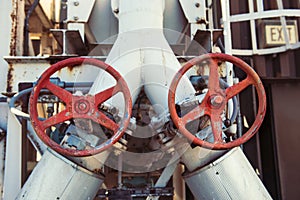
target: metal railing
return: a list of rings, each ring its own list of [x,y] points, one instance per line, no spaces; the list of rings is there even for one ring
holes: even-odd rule
[[[300,48],[300,44],[298,36],[298,28],[295,24],[295,33],[296,41],[292,43],[290,42],[287,22],[289,18],[294,18],[298,20],[300,19],[300,4],[297,9],[288,9],[284,8],[283,4],[283,0],[276,0],[277,9],[273,10],[268,10],[264,8],[264,0],[248,0],[248,4],[249,12],[247,13],[236,14],[230,15],[230,0],[221,0],[222,13],[222,17],[224,28],[224,38],[226,53],[236,55],[242,55],[246,56],[255,55],[263,55],[283,52],[295,49]],[[269,20],[274,18],[278,19],[279,25],[281,26],[280,30],[282,31],[283,35],[284,44],[273,46],[262,46],[258,45],[260,41],[257,34],[258,25],[258,21]],[[240,49],[233,47],[232,40],[232,36],[231,29],[233,23],[242,23],[244,22],[249,22],[250,26],[250,31],[252,48]]]

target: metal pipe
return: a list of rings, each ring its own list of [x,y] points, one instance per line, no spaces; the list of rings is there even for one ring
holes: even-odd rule
[[[181,66],[168,43],[163,32],[163,23],[164,1],[158,0],[151,1],[145,0],[121,0],[119,7],[119,35],[113,47],[108,56],[106,62],[115,68],[125,79],[130,89],[133,103],[134,103],[142,87],[143,87],[147,96],[156,109],[155,111],[158,115],[168,110],[167,96],[170,84],[175,74],[181,67]],[[104,73],[100,73],[90,91],[91,94],[94,94],[109,87],[113,86],[114,81]],[[187,77],[184,77],[178,89],[178,101],[182,100],[195,92]],[[117,97],[113,97],[109,101],[121,111],[123,108],[122,100]]]
[[[9,104],[9,108],[12,113],[16,115],[24,118],[30,120],[30,115],[21,111],[16,108],[15,107],[15,103],[20,100],[20,98],[24,96],[25,95],[29,94],[32,90],[34,88],[30,88],[23,90],[15,95],[11,98]]]
[[[24,34],[24,50],[23,54],[24,56],[28,56],[29,54],[29,19],[31,15],[34,10],[38,5],[39,4],[39,0],[35,0],[34,2],[29,9],[26,15],[25,21]]]
[[[28,95],[33,89],[34,88],[30,88],[23,90],[16,94],[10,99],[9,104],[9,108],[13,114],[14,114],[25,119],[30,120],[30,115],[21,111],[16,108],[15,107],[16,102],[18,102],[24,95]],[[62,85],[60,85],[68,91],[71,92],[73,91],[72,88],[88,88],[92,86],[92,83],[90,82],[81,82],[77,83],[67,82],[62,82]],[[40,118],[40,120],[45,120],[42,118]]]
[[[271,200],[272,198],[256,174],[251,165],[244,154],[240,148],[234,148],[227,153],[223,156],[211,163],[203,167],[199,168],[192,172],[187,172],[184,174],[184,178],[191,191],[194,195],[196,200],[205,199],[260,199]]]
[[[42,158],[34,169],[32,173],[23,187],[21,191],[16,199],[21,200],[43,199],[43,200],[66,199],[79,199],[77,200],[86,199],[94,199],[100,187],[104,180],[104,176],[92,172],[65,158],[59,154],[48,149],[44,154]],[[78,183],[84,183],[84,185]]]

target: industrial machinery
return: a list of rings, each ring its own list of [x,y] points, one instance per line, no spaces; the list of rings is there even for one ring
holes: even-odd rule
[[[240,58],[230,55],[230,46],[226,40],[228,27],[226,19],[227,1],[200,0],[196,1],[184,0],[61,0],[56,2],[54,11],[59,13],[60,23],[55,24],[42,18],[43,23],[51,26],[43,34],[37,48],[34,44],[33,33],[29,38],[29,29],[33,30],[33,23],[28,28],[31,13],[43,10],[40,1],[28,1],[30,5],[26,15],[20,13],[26,2],[13,4],[19,17],[23,16],[25,24],[23,55],[13,55],[5,58],[9,65],[6,90],[7,102],[1,104],[6,114],[0,118],[7,119],[6,148],[2,150],[5,155],[5,166],[3,188],[3,200],[18,199],[54,199],[58,200],[107,199],[111,200],[152,199],[272,199],[262,182],[242,151],[243,144],[252,138],[258,131],[266,113],[266,94],[261,80],[252,67]],[[245,119],[241,115],[239,94],[250,89],[257,98],[255,121],[247,123],[248,127],[244,128]],[[221,18],[225,29],[216,29]],[[223,16],[214,15],[217,9],[223,10]],[[223,33],[225,38],[225,49],[222,43]],[[39,55],[33,55],[39,49]]]

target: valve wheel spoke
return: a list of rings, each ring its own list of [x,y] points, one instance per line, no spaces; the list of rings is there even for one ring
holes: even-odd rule
[[[123,135],[129,123],[132,110],[132,103],[130,91],[125,81],[117,71],[107,64],[99,60],[88,58],[75,57],[64,60],[57,63],[48,68],[42,75],[33,90],[30,97],[30,116],[33,127],[41,140],[49,147],[65,156],[78,156],[78,157],[95,155],[107,149],[117,142]],[[115,79],[117,83],[116,85],[94,95],[86,95],[84,96],[74,95],[66,90],[51,82],[50,81],[50,77],[57,71],[69,66],[79,66],[84,64],[92,65],[106,71],[109,74]],[[58,143],[51,139],[45,130],[50,127],[72,119],[89,119],[113,131],[112,137],[95,147],[91,147],[81,150],[65,147],[63,147]],[[42,89],[47,89],[65,103],[65,110],[58,113],[45,120],[39,120],[37,106],[39,95]],[[124,109],[124,116],[118,124],[111,119],[98,109],[99,105],[103,103],[119,92],[122,92],[125,104]]]
[[[121,88],[120,84],[118,84],[105,90],[96,94],[95,97],[95,105],[96,107],[101,104],[103,103],[119,92],[121,92]]]
[[[223,123],[220,115],[218,114],[211,114],[210,116],[212,131],[214,138],[214,143],[223,143],[222,134],[222,125]]]
[[[197,106],[192,110],[185,115],[181,118],[183,124],[185,125],[192,121],[196,120],[197,119],[198,119],[206,114],[207,114],[205,105],[206,104],[202,103],[201,104]]]
[[[53,116],[52,116],[41,122],[42,130],[44,130],[52,126],[56,125],[60,123],[62,123],[73,118],[72,112],[71,112],[67,109],[66,109],[62,111],[57,114],[56,114]]]
[[[98,112],[96,112],[97,117],[94,115],[91,119],[105,127],[113,131],[114,132],[115,132],[119,129],[119,125],[100,111]]]
[[[219,78],[218,67],[218,61],[216,59],[212,59],[208,62],[210,62],[209,66],[210,66],[209,74],[209,78],[208,87],[209,91],[214,92],[216,92],[220,90]]]
[[[241,92],[249,86],[253,84],[253,83],[252,79],[247,76],[247,78],[236,84],[226,89],[225,94],[226,92],[226,97],[227,101]]]
[[[195,144],[210,149],[229,149],[238,146],[247,141],[256,133],[263,120],[266,110],[266,97],[262,82],[259,77],[249,65],[240,59],[236,57],[220,53],[208,53],[195,58],[186,63],[175,75],[170,86],[168,100],[168,104],[171,118],[179,131]],[[238,139],[228,142],[223,141],[222,134],[223,134],[222,129],[223,123],[222,118],[222,114],[226,108],[226,103],[232,98],[244,90],[250,85],[254,85],[256,89],[259,101],[258,106],[258,110],[256,118],[249,130]],[[199,64],[208,64],[210,68],[209,67],[208,91],[201,104],[188,113],[184,116],[180,118],[176,112],[175,95],[178,84],[185,73],[194,66]],[[218,62],[229,62],[241,69],[247,74],[247,77],[239,83],[225,89],[226,90],[221,89],[219,79]],[[184,126],[189,122],[197,119],[204,115],[209,115],[212,129],[212,134],[214,138],[214,142],[205,141],[197,137]]]
[[[51,92],[64,102],[68,104],[72,100],[72,96],[74,96],[69,92],[62,88],[58,86],[53,83],[48,79],[45,84],[45,87]]]

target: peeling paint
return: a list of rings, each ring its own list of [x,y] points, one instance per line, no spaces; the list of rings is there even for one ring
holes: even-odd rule
[[[23,52],[23,44],[24,34],[23,34],[25,15],[25,1],[21,1],[15,0],[12,3],[12,7],[13,7],[11,15],[10,15],[12,23],[11,33],[10,44],[10,50],[9,55],[12,56],[21,56]]]
[[[17,1],[14,1],[13,4],[13,10],[10,16],[11,16],[12,25],[11,34],[10,51],[9,55],[12,56],[16,56],[17,36],[17,27],[18,23],[17,18],[18,9],[18,5]]]
[[[6,92],[12,92],[13,79],[13,75],[14,69],[13,64],[9,64],[9,66],[7,76],[7,85]]]

